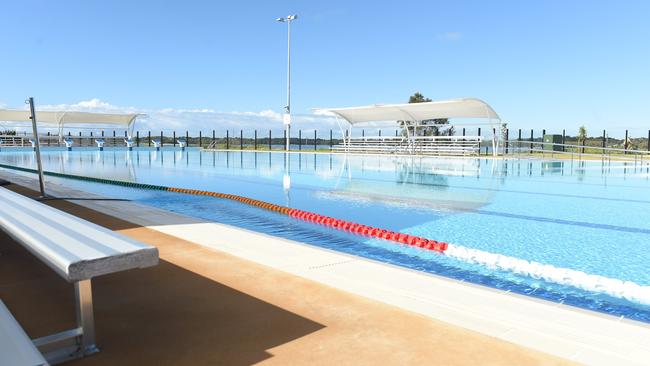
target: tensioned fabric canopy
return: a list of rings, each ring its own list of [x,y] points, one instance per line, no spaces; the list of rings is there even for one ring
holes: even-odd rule
[[[400,120],[416,122],[432,119],[449,118],[482,118],[500,120],[498,114],[486,103],[481,100],[474,98],[464,98],[460,99],[417,103],[395,104],[378,104],[366,106],[343,108],[322,108],[317,111],[323,111],[330,112],[344,119],[352,125],[365,122],[397,121]]]
[[[100,113],[78,112],[70,112],[64,111],[60,112],[44,111],[36,111],[36,118],[39,123],[54,124],[61,126],[68,124],[113,124],[127,126],[131,125],[140,114],[112,114]],[[16,110],[0,109],[0,121],[21,122],[31,122],[30,112],[26,110]]]

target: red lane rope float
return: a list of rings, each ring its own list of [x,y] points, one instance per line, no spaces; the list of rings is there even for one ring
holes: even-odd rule
[[[53,176],[100,183],[137,188],[213,197],[232,200],[286,215],[294,218],[363,236],[377,238],[423,249],[443,253],[449,248],[447,243],[378,228],[338,219],[318,214],[282,206],[241,196],[208,191],[152,185],[140,183],[90,177],[61,173],[45,171],[45,175]],[[37,170],[1,164],[0,167],[34,173]]]

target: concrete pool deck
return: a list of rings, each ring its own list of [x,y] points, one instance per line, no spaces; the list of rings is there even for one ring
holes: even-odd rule
[[[331,363],[338,362],[371,363],[522,364],[556,363],[562,361],[491,338],[498,338],[574,361],[591,364],[642,364],[650,358],[650,328],[645,324],[623,320],[558,304],[533,299],[379,263],[219,224],[201,221],[129,202],[103,201],[77,201],[82,205],[100,212],[130,221],[130,227],[122,231],[148,243],[164,237],[169,244],[161,246],[161,258],[176,266],[216,281],[319,323],[313,331],[282,344],[278,349],[293,349],[286,356],[304,355],[310,346],[290,347],[332,330],[331,321],[324,314],[338,319],[342,334],[333,333],[328,341],[319,341],[319,347],[330,344],[356,351],[329,349],[340,355],[316,354],[313,359],[297,357],[296,361]],[[48,184],[51,193],[61,196],[92,196],[54,184]],[[0,176],[29,187],[34,187],[34,179],[25,176],[2,172]],[[371,313],[375,305],[396,312],[367,319],[365,313]],[[283,358],[275,355],[268,361],[293,362],[293,358]],[[312,286],[320,296],[317,302],[309,300]],[[406,315],[416,317],[411,324],[397,318]],[[443,329],[461,332],[441,337]],[[344,301],[328,301],[333,296],[345,296]],[[267,282],[272,276],[283,276],[281,281]],[[63,201],[51,201],[55,205],[71,205]],[[486,337],[456,326],[493,336]],[[356,328],[355,336],[345,333]],[[422,333],[415,330],[433,326]],[[224,267],[225,257],[232,266]]]

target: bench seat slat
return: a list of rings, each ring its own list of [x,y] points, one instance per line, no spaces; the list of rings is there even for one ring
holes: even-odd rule
[[[134,268],[142,268],[158,264],[158,249],[141,243],[96,225],[13,192],[0,187],[0,229],[18,241],[69,282],[73,282],[92,278],[101,275]]]
[[[0,366],[33,366],[48,365],[44,358],[34,345],[31,340],[20,326],[1,300],[0,303]]]

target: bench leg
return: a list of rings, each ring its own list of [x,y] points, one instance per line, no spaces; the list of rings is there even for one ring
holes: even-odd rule
[[[80,340],[81,352],[85,355],[89,355],[99,351],[95,343],[95,331],[93,309],[92,291],[91,280],[84,280],[75,283],[76,313],[78,327],[82,329],[82,333]]]

